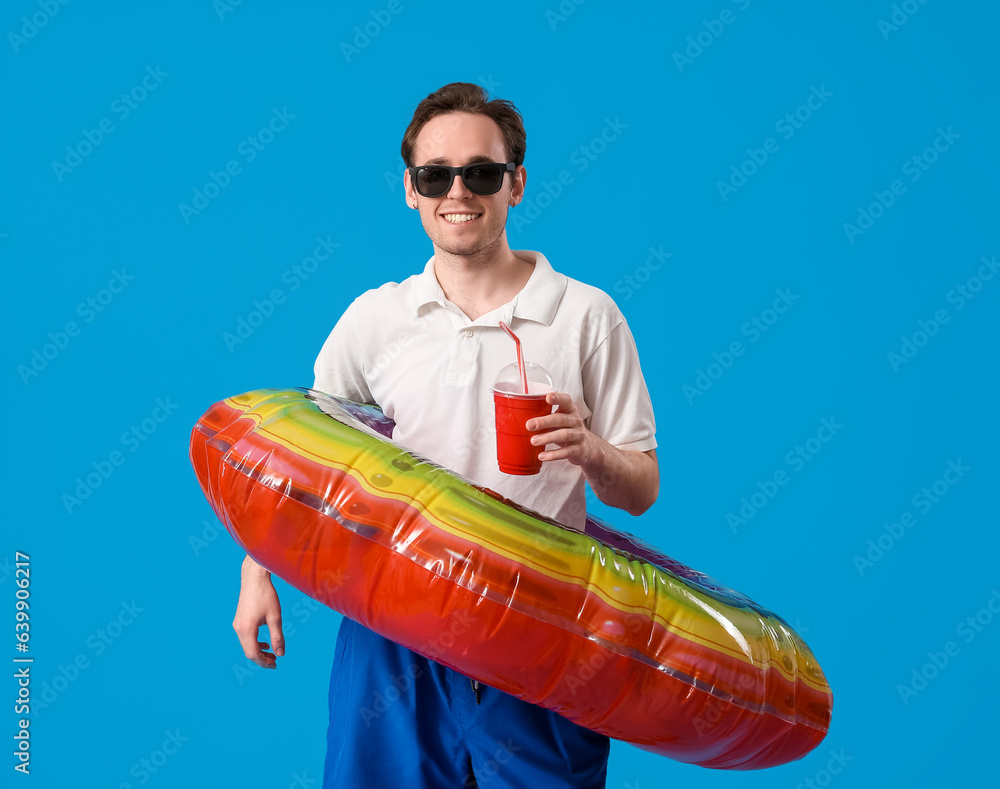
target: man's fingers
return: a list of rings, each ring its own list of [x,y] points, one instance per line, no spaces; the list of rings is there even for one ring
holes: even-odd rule
[[[547,396],[547,402],[558,406],[557,413],[565,413],[574,410],[574,406],[571,396],[567,393],[562,393],[557,392],[551,393]]]
[[[541,460],[546,461],[565,459],[569,458],[571,454],[570,450],[565,448],[561,448],[559,449],[541,453]]]
[[[241,623],[234,622],[234,629],[239,639],[242,648],[246,657],[257,662],[257,657],[260,651],[258,640],[258,628],[245,626]]]
[[[275,655],[280,656],[284,655],[285,646],[282,628],[282,623],[280,613],[267,617],[267,624],[274,650]]]
[[[259,649],[255,657],[252,658],[256,664],[262,667],[270,669],[276,668],[276,658],[273,653],[265,651],[269,648],[269,644],[265,642],[258,642]]]
[[[531,437],[530,442],[536,446],[543,446],[552,443],[561,445],[571,443],[578,438],[572,429],[560,429],[547,433],[538,433]]]
[[[258,665],[265,668],[276,668],[276,660],[274,655],[266,651],[269,647],[269,643],[257,640],[257,634],[256,630],[250,632],[246,639],[237,628],[237,633],[240,637],[240,642],[246,657]]]
[[[529,420],[526,424],[527,429],[533,431],[553,429],[559,427],[570,427],[575,424],[574,420],[575,418],[565,413],[554,414]]]

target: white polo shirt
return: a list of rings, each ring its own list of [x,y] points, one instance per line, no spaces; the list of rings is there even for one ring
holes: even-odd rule
[[[613,300],[603,291],[555,272],[542,253],[517,249],[513,253],[535,265],[531,277],[512,301],[473,321],[446,298],[435,275],[432,256],[421,274],[365,292],[349,306],[323,345],[315,364],[315,389],[356,402],[376,403],[396,424],[392,438],[411,451],[505,497],[581,531],[585,522],[584,478],[580,468],[566,460],[546,461],[537,476],[512,476],[499,471],[496,459],[495,418],[491,387],[499,369],[516,360],[515,345],[497,324],[503,319],[520,338],[525,360],[540,363],[552,376],[558,391],[569,393],[590,430],[619,449],[645,451],[656,447],[653,411],[631,332]]]

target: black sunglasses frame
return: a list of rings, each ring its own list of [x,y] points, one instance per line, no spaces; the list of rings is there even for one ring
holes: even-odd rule
[[[503,176],[507,172],[516,171],[517,165],[512,162],[501,163],[497,162],[474,162],[458,168],[440,164],[416,166],[406,169],[410,174],[412,184],[419,195],[427,197],[440,197],[446,195],[452,188],[456,175],[461,175],[463,183],[467,189],[477,195],[484,196],[495,194],[503,187]],[[481,192],[474,189],[466,178],[466,173],[470,168],[489,166],[502,168],[500,182],[496,189],[488,192]],[[438,194],[428,194],[420,189],[418,173],[423,169],[439,169],[449,171],[450,175],[446,188]]]

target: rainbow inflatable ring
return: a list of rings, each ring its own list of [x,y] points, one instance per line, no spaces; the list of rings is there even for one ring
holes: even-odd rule
[[[801,758],[822,741],[830,723],[833,695],[813,655],[798,634],[774,614],[631,537],[590,518],[583,534],[525,509],[407,451],[389,439],[393,424],[377,409],[303,389],[265,389],[230,398],[211,407],[193,428],[189,454],[206,497],[235,540],[253,559],[306,594],[388,638],[486,684],[552,710],[585,727],[680,761],[720,769],[760,769]]]

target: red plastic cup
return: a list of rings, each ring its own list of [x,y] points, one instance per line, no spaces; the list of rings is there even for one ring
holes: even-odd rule
[[[528,395],[493,389],[496,419],[497,457],[499,468],[504,473],[514,475],[534,475],[540,472],[542,464],[538,457],[545,447],[532,445],[530,439],[536,433],[526,428],[526,423],[531,419],[551,414],[553,406],[546,402],[546,394],[555,389],[538,384],[533,384],[529,387],[534,391]],[[538,393],[538,389],[546,390]]]

